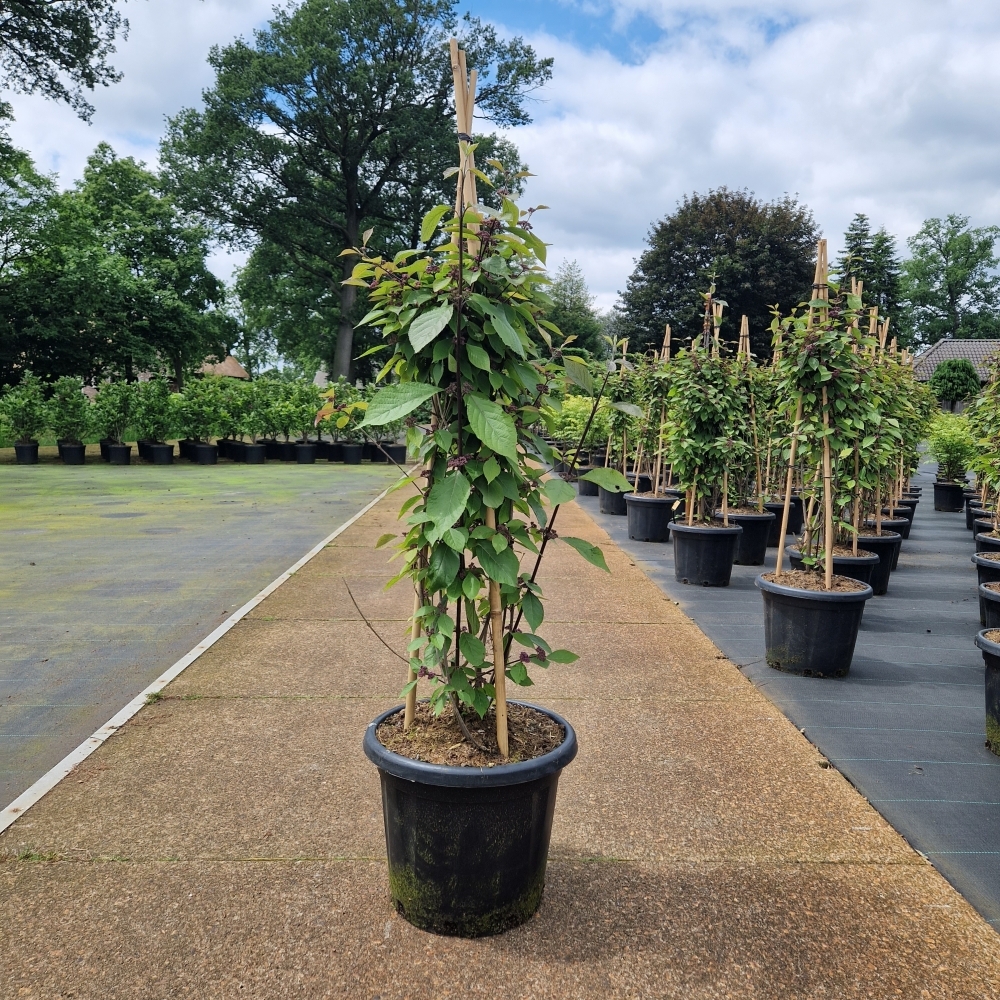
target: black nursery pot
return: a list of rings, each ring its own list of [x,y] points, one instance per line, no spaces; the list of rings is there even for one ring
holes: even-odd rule
[[[988,629],[995,629],[1000,628],[1000,593],[990,589],[985,583],[981,583],[978,588],[980,606],[982,610],[981,623]]]
[[[895,566],[902,541],[902,537],[898,532],[886,531],[880,536],[859,535],[859,546],[879,557],[879,564],[873,567],[870,578],[867,582],[871,585],[875,596],[881,596],[887,593],[891,572]]]
[[[984,522],[977,520],[975,530],[975,552],[1000,551],[1000,538],[990,537],[990,532],[992,532],[992,521]]]
[[[981,518],[992,517],[992,511],[980,506],[980,502],[978,496],[973,499],[971,498],[967,499],[965,508],[966,524],[967,530],[973,531],[975,520]]]
[[[405,464],[407,459],[407,449],[405,444],[387,444],[383,446],[386,454],[387,460],[401,466]]]
[[[959,512],[963,511],[964,501],[963,491],[965,487],[961,484],[935,481],[934,486],[934,507],[935,511]]]
[[[85,465],[86,447],[83,443],[68,443],[64,442],[60,448],[60,457],[65,465]]]
[[[373,463],[387,463],[387,458],[383,448],[386,446],[381,442],[371,442],[368,457]]]
[[[762,592],[764,607],[766,662],[775,669],[804,676],[823,677],[841,677],[849,673],[865,603],[873,594],[871,586],[855,592],[835,592],[809,591],[767,581],[760,575],[755,583]]]
[[[900,535],[901,541],[907,539],[909,532],[910,522],[904,518],[892,519],[883,517],[881,523],[883,532],[894,532]],[[895,550],[891,567],[894,571],[897,566],[901,546]],[[865,527],[872,529],[876,529],[876,522],[874,518],[870,518],[865,521]]]
[[[977,553],[970,558],[977,571],[977,584],[981,588],[983,584],[1000,582],[1000,560],[988,558],[988,553]],[[980,589],[979,595],[979,605],[980,625],[987,626],[986,618],[987,614],[986,602]]]
[[[291,441],[278,442],[278,453],[277,457],[284,462],[294,462],[297,460],[296,451],[296,443]]]
[[[296,443],[295,450],[296,460],[298,464],[314,464],[316,460],[316,445],[312,443]]]
[[[905,541],[909,536],[912,523],[910,518],[903,516],[890,516],[890,512],[887,508],[883,508],[883,515],[882,522],[883,526],[890,525],[891,529],[899,531]]]
[[[195,460],[193,448],[197,442],[190,439],[183,439],[178,441],[178,451],[181,458],[191,461]]]
[[[38,456],[39,446],[37,442],[29,442],[25,443],[15,443],[14,447],[15,453],[16,463],[25,465],[38,463]]]
[[[453,767],[412,760],[387,750],[376,738],[376,729],[386,718],[403,709],[400,705],[378,716],[365,730],[364,753],[379,769],[392,901],[401,915],[417,928],[440,934],[474,937],[500,933],[526,921],[535,913],[541,901],[559,776],[577,753],[574,729],[553,711],[538,708],[565,728],[565,739],[558,748],[533,760],[489,768]]]
[[[652,478],[646,474],[639,474],[638,479],[638,487],[636,492],[641,493],[651,492],[652,488]],[[636,473],[630,472],[625,476],[634,489],[636,485]]]
[[[723,587],[729,585],[734,560],[743,530],[739,525],[708,527],[689,525],[674,521],[671,526],[674,550],[675,577],[678,582],[695,585]]]
[[[794,496],[790,498],[789,519],[786,534],[797,535],[801,533],[804,521],[804,511],[802,497]],[[775,514],[775,520],[771,525],[767,543],[768,547],[775,547],[779,544],[781,524],[783,516],[784,501],[776,501],[763,504],[766,510]]]
[[[859,552],[858,557],[834,555],[833,560],[833,569],[835,574],[870,584],[873,572],[881,561],[878,554],[861,548],[859,538]],[[791,570],[799,570],[804,568],[803,556],[800,550],[793,548],[789,550]],[[823,566],[822,557],[819,566]]]
[[[591,467],[581,467],[577,469],[577,482],[578,494],[581,496],[598,496],[598,488],[597,484],[580,478],[588,472],[591,471]]]
[[[174,455],[174,449],[172,445],[165,443],[148,443],[146,447],[146,460],[155,465],[168,465],[172,464]]]
[[[111,443],[110,439],[104,438],[99,441],[101,459],[104,461],[109,461],[109,455],[108,448]]]
[[[764,513],[752,514],[741,513],[728,515],[730,522],[737,524],[743,529],[739,542],[734,563],[738,565],[763,565],[766,558],[766,551],[773,525],[777,519],[773,512],[765,511]]]
[[[329,462],[344,462],[344,444],[341,442],[333,442],[329,444],[326,457]]]
[[[343,461],[347,464],[355,465],[361,464],[363,451],[363,446],[360,444],[343,444]]]
[[[624,494],[627,510],[629,539],[653,542],[664,542],[668,540],[670,524],[673,518],[674,506],[677,502],[673,497],[640,496],[632,493]]]
[[[114,465],[125,466],[130,465],[132,448],[131,445],[120,443],[109,443],[108,448],[109,464]]]
[[[987,747],[995,754],[1000,755],[1000,645],[985,636],[987,628],[978,633],[975,642],[982,652],[985,665],[985,730]]]
[[[200,465],[213,465],[217,464],[218,458],[218,450],[216,445],[206,443],[196,442],[192,447],[192,455],[195,462]]]
[[[245,444],[244,459],[247,464],[265,464],[266,460],[266,445],[262,443]]]
[[[613,491],[606,490],[602,487],[598,487],[599,505],[599,509],[601,513],[605,514],[626,516],[627,512],[625,494]]]
[[[246,443],[239,441],[232,441],[227,444],[226,455],[232,462],[244,463],[246,460]]]
[[[276,439],[266,439],[264,442],[266,459],[271,460],[279,460],[281,457],[281,445]]]

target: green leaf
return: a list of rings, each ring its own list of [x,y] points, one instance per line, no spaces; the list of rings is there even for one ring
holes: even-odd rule
[[[430,241],[442,218],[450,209],[451,205],[437,205],[426,213],[422,220],[420,236],[421,242],[426,243]]]
[[[468,573],[463,580],[462,587],[463,593],[466,598],[471,600],[476,598],[481,588],[480,582],[477,576],[472,573]]]
[[[489,355],[482,347],[469,342],[466,346],[466,353],[471,364],[477,368],[486,371],[490,371],[491,367]]]
[[[465,397],[465,401],[469,422],[476,436],[493,451],[517,462],[517,434],[513,419],[495,402],[477,394],[471,394]]]
[[[593,396],[594,387],[592,378],[588,366],[582,362],[572,357],[563,357],[564,370],[567,378],[586,392]]]
[[[525,617],[531,629],[534,631],[541,625],[544,618],[544,611],[542,603],[535,595],[529,592],[524,595],[522,599],[521,606]]]
[[[501,505],[504,499],[504,494],[501,485],[495,481],[487,484],[485,488],[481,489],[481,493],[485,506],[496,509]]]
[[[464,512],[471,489],[469,481],[457,470],[435,482],[430,491],[424,511],[432,520],[439,536],[455,524]]]
[[[579,655],[567,650],[554,650],[549,653],[547,658],[553,662],[566,664],[574,662],[579,659]]]
[[[477,560],[488,578],[502,585],[516,586],[520,567],[518,558],[510,546],[497,554],[489,543],[480,543],[475,549]]]
[[[357,329],[368,324],[373,320],[382,316],[385,315],[385,310],[380,306],[371,310],[355,325],[355,329]]]
[[[379,391],[368,405],[364,420],[358,425],[359,429],[370,426],[380,426],[403,418],[441,390],[435,387],[416,382],[408,382],[386,386]]]
[[[397,537],[395,534],[388,533],[390,534],[382,534],[377,541],[375,547],[376,549],[380,548]]]
[[[451,527],[445,530],[442,534],[442,539],[449,547],[458,552],[463,552],[468,542],[468,533],[463,529]]]
[[[558,505],[569,502],[575,499],[576,493],[574,488],[563,480],[559,478],[550,478],[542,485],[542,491],[552,505]]]
[[[461,654],[468,662],[471,666],[478,667],[484,663],[486,654],[485,647],[483,643],[477,636],[467,632],[462,632],[459,637],[459,646]]]
[[[499,474],[501,470],[500,466],[495,457],[491,456],[483,465],[483,473],[488,483],[491,483]]]
[[[494,329],[505,345],[521,357],[525,357],[525,352],[519,336],[507,317],[505,309],[501,306],[491,304],[489,310]]]
[[[528,674],[526,665],[517,660],[507,670],[507,675],[513,683],[519,686],[532,686],[533,684]]]
[[[643,412],[640,407],[632,403],[619,401],[611,403],[611,406],[616,409],[631,416],[638,418],[642,418]]]
[[[607,468],[595,468],[584,474],[581,479],[594,483],[609,492],[627,492],[632,490],[632,484],[617,469]]]
[[[449,303],[421,313],[414,319],[409,328],[408,334],[410,342],[414,350],[418,352],[434,340],[438,335],[449,323],[453,314],[453,306]]]
[[[560,536],[560,539],[573,548],[589,562],[606,572],[610,572],[602,552],[600,548],[582,539],[573,537]]]

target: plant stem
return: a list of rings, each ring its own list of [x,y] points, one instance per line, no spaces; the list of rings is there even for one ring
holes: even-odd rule
[[[787,470],[782,520],[779,537],[775,574],[775,579],[779,578],[782,572],[785,540],[789,520],[792,485],[799,430],[802,418],[803,404],[802,395],[800,394],[797,403],[790,444],[790,452]]]
[[[823,446],[823,480],[824,504],[825,590],[833,590],[833,513],[831,452],[829,437],[830,422],[827,390],[825,385],[822,390],[823,420],[824,431]]]
[[[492,578],[489,582],[489,602],[494,664],[494,702],[495,706],[497,743],[502,757],[506,759],[509,755],[508,742],[506,683],[506,654],[503,638],[503,610],[499,585]],[[496,529],[495,509],[487,507],[485,511],[485,520],[487,527]]]

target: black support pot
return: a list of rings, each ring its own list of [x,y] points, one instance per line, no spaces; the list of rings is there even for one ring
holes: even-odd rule
[[[172,464],[174,455],[174,449],[172,445],[165,443],[159,443],[154,442],[146,444],[146,460],[155,465],[168,465]]]
[[[102,461],[109,461],[108,447],[111,443],[110,439],[103,438],[99,441],[100,453]]]
[[[380,775],[391,897],[399,913],[417,928],[441,934],[475,937],[499,933],[523,923],[535,913],[541,901],[559,776],[577,753],[575,731],[561,717],[546,709],[538,709],[562,725],[567,736],[558,748],[533,760],[489,768],[453,767],[412,760],[387,750],[376,738],[376,729],[386,718],[402,710],[400,705],[381,714],[367,727],[363,751],[377,767]]]
[[[883,518],[881,522],[883,532],[893,532],[899,534],[902,541],[908,537],[910,523],[904,518],[893,519]],[[894,571],[897,567],[899,555],[901,549],[901,545],[894,550],[891,568]],[[865,523],[866,528],[876,529],[876,521],[873,519],[867,519]]]
[[[330,462],[344,462],[344,442],[333,442],[328,446],[326,458]]]
[[[977,571],[977,584],[981,588],[983,584],[1000,582],[1000,560],[989,559],[986,553],[977,553],[970,558]],[[986,616],[987,612],[986,603],[980,589],[979,594],[979,609],[980,625],[987,626]]]
[[[577,469],[577,487],[579,496],[598,496],[598,488],[597,484],[580,478],[592,469],[588,465]]]
[[[802,531],[804,520],[804,511],[802,497],[794,496],[790,499],[789,518],[786,534],[798,535]],[[768,539],[768,547],[778,547],[784,505],[783,501],[765,502],[764,506],[767,511],[775,514],[775,521],[772,523]]]
[[[245,445],[245,460],[247,464],[265,464],[266,460],[266,446],[262,443],[255,443]]]
[[[671,497],[640,496],[633,493],[624,494],[627,510],[629,539],[653,542],[667,542],[669,534],[669,527],[673,516],[674,506],[677,501]]]
[[[407,449],[405,444],[387,444],[383,446],[386,454],[387,460],[397,465],[404,466],[407,460]]]
[[[131,455],[132,449],[131,445],[120,443],[108,443],[108,461],[112,465],[126,466],[131,464]]]
[[[774,669],[805,676],[822,677],[843,677],[849,672],[865,602],[874,594],[870,585],[866,585],[863,590],[844,593],[805,590],[767,581],[760,575],[755,582],[762,592],[764,607],[766,662]]]
[[[600,512],[604,514],[625,516],[627,512],[625,497],[624,493],[607,490],[599,486],[598,491]]]
[[[985,525],[981,525],[977,522],[975,538],[975,552],[1000,551],[1000,538],[991,537],[988,533],[992,531],[992,521]]]
[[[738,565],[763,565],[766,558],[766,551],[774,523],[777,519],[773,512],[765,511],[764,513],[750,514],[743,513],[729,514],[730,522],[739,525],[743,530],[740,538],[734,563]]]
[[[192,447],[192,456],[194,461],[200,465],[216,465],[218,460],[218,450],[215,444],[196,442]]]
[[[995,754],[1000,755],[1000,645],[984,635],[990,629],[984,629],[977,634],[976,645],[982,652],[985,665],[985,731],[987,747]]]
[[[869,535],[859,535],[859,546],[879,556],[879,564],[873,568],[869,582],[872,587],[875,596],[881,596],[887,593],[891,572],[895,565],[902,542],[902,537],[898,532],[886,531],[881,536]]]
[[[38,456],[39,446],[38,442],[26,442],[24,443],[15,443],[14,447],[15,453],[16,463],[23,465],[38,464]]]
[[[1000,594],[990,589],[986,583],[979,584],[978,591],[981,610],[981,622],[986,629],[1000,629]]]
[[[296,462],[297,458],[296,453],[296,443],[292,441],[283,441],[278,443],[278,457],[281,462]]]
[[[962,512],[964,505],[964,498],[963,494],[964,488],[963,484],[934,481],[934,507],[935,511]]]
[[[86,447],[83,443],[74,443],[64,442],[60,448],[60,457],[65,465],[85,465]]]
[[[707,527],[676,522],[671,523],[676,580],[685,584],[722,587],[729,586],[733,564],[743,530],[739,525]]]
[[[298,464],[314,464],[316,460],[316,445],[312,443],[296,443],[295,448],[296,460]]]
[[[873,573],[876,567],[880,565],[881,560],[877,553],[864,550],[859,547],[858,557],[850,556],[833,555],[833,569],[835,574],[870,584]],[[789,550],[790,565],[792,570],[804,569],[803,556],[800,550],[793,548]],[[820,555],[820,561],[817,565],[821,571],[825,564]]]
[[[347,464],[353,465],[362,464],[363,446],[359,444],[344,443],[343,448],[343,461]]]

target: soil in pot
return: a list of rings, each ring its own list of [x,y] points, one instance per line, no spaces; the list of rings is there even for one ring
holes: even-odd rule
[[[598,487],[599,511],[604,514],[625,516],[627,513],[625,494],[613,491],[606,490],[602,487]]]
[[[852,546],[835,546],[833,552],[833,564],[834,574],[870,584],[873,571],[881,563],[878,554],[859,548],[858,555],[854,556]],[[804,570],[803,555],[799,549],[793,548],[788,551],[792,571]],[[822,572],[825,563],[822,552],[818,556],[819,561],[816,565],[816,572]]]
[[[743,530],[738,545],[734,565],[763,565],[766,558],[766,551],[776,517],[773,512],[766,510],[762,513],[754,507],[743,507],[729,510],[730,521],[740,526]],[[721,517],[721,512],[717,512],[717,517]]]
[[[627,510],[629,539],[653,542],[667,542],[669,534],[669,525],[673,518],[675,506],[678,502],[675,498],[653,495],[651,491],[646,493],[630,493],[624,494]]]
[[[846,577],[834,576],[832,591],[824,589],[824,574],[806,571],[783,572],[776,580],[774,573],[759,575],[755,583],[762,592],[764,605],[766,661],[772,668],[805,676],[822,677],[843,677],[849,672],[865,602],[873,595],[871,586]]]
[[[878,555],[880,563],[873,568],[869,582],[876,597],[887,593],[891,572],[895,566],[903,538],[898,532],[886,531],[880,536],[876,535],[873,530],[862,528],[859,532],[859,546]]]
[[[434,764],[395,752],[382,742],[393,743],[396,737],[419,745],[418,757],[453,754],[464,741],[455,721],[447,714],[430,725],[454,726],[452,734],[443,728],[430,747],[419,737],[401,733],[400,707],[384,713],[366,729],[364,751],[380,770],[391,895],[398,912],[415,926],[435,933],[473,937],[499,933],[527,921],[541,902],[559,774],[576,754],[576,738],[571,727],[554,713],[509,701],[509,728],[512,750],[539,754],[516,763],[501,764],[496,757],[472,765]],[[492,713],[482,720],[470,720],[485,742],[495,733]],[[561,732],[561,740],[547,752],[542,748],[551,746],[552,726],[537,716],[546,716]],[[518,723],[534,717],[527,737]]]
[[[934,485],[934,511],[961,512],[964,505],[964,484],[942,482],[936,481]]]
[[[729,586],[733,564],[743,529],[738,525],[725,526],[720,522],[702,522],[691,525],[674,521],[671,526],[675,567],[675,579],[685,584],[720,587]]]
[[[60,456],[65,465],[85,465],[86,447],[83,443],[72,443],[64,442],[60,449]]]

